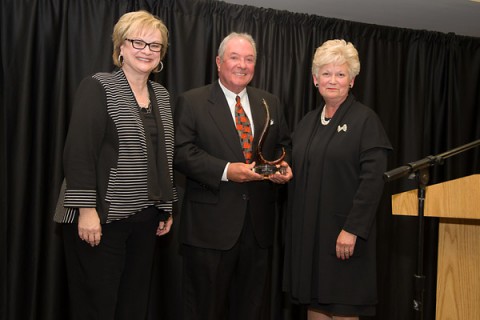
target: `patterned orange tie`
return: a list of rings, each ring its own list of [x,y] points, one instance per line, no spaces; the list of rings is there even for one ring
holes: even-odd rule
[[[239,134],[240,140],[242,146],[245,159],[247,164],[252,161],[252,145],[253,137],[249,120],[241,104],[239,96],[236,96],[235,115],[236,128]]]

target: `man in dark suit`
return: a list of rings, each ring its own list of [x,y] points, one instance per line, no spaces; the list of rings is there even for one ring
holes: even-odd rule
[[[264,303],[268,294],[268,280],[274,231],[276,190],[279,184],[284,184],[293,177],[288,161],[291,149],[291,141],[279,99],[268,92],[247,86],[253,77],[256,59],[255,42],[249,34],[232,33],[225,38],[220,45],[216,62],[218,68],[219,80],[207,86],[190,90],[179,97],[175,114],[176,133],[175,168],[186,176],[187,180],[181,219],[181,236],[183,260],[183,320],[213,320],[236,319],[248,320],[263,319]],[[266,111],[262,103],[263,98],[268,105],[271,119],[268,125],[268,133],[263,140],[262,155],[267,159],[277,159],[282,152],[282,148],[286,149],[287,160],[280,163],[284,170],[265,177],[252,170],[259,159],[256,149],[265,123]],[[240,111],[244,112],[248,120],[246,125],[236,123]],[[253,142],[245,133],[236,131],[246,126],[253,134]],[[239,105],[244,110],[238,111]]]

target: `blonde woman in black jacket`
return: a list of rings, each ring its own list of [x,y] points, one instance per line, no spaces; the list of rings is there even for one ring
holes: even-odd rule
[[[172,224],[172,204],[177,198],[173,183],[173,125],[168,92],[162,85],[148,80],[151,72],[159,72],[163,67],[161,60],[165,55],[168,42],[168,31],[162,21],[145,11],[127,13],[120,18],[113,31],[113,61],[120,68],[112,73],[98,73],[83,80],[77,90],[64,151],[65,188],[54,220],[62,224],[67,267],[72,319],[144,319],[146,315],[152,262],[156,237],[168,233]]]

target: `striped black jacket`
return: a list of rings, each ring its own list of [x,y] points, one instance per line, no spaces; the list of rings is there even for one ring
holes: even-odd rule
[[[125,218],[147,207],[153,205],[171,214],[173,202],[178,200],[173,181],[173,159],[174,131],[168,91],[161,85],[150,80],[148,84],[153,110],[157,125],[157,149],[163,152],[157,152],[157,157],[148,157],[153,151],[150,136],[146,135],[138,107],[133,94],[122,70],[111,73],[98,73],[83,80],[78,89],[76,95],[64,151],[64,162],[65,182],[54,217],[55,222],[67,223],[76,222],[79,207],[96,207],[102,224]],[[153,197],[151,191],[153,183],[160,188]],[[157,159],[157,163],[149,163],[149,158]],[[164,159],[163,163],[158,159]]]

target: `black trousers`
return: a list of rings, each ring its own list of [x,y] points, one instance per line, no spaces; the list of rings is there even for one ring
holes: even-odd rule
[[[269,301],[269,284],[271,264],[271,248],[260,248],[253,233],[249,215],[247,215],[241,235],[234,247],[229,250],[218,250],[182,245],[183,265],[183,273],[182,286],[183,320],[260,320],[268,319]]]
[[[78,224],[63,224],[64,245],[66,258],[70,301],[70,319],[77,320],[96,319],[100,320],[145,319],[147,311],[150,286],[151,271],[156,240],[156,229],[158,225],[158,209],[151,207],[129,218],[102,225],[102,237],[99,246],[92,247],[78,237]]]

